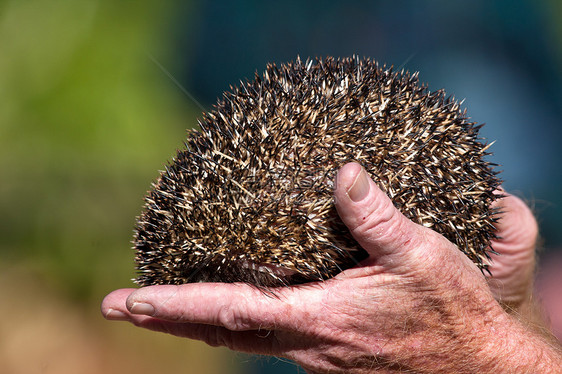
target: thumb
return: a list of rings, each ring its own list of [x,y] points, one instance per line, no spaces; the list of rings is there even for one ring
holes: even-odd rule
[[[335,198],[335,204],[340,217],[362,248],[379,261],[389,255],[396,256],[404,255],[415,247],[423,234],[420,227],[408,219],[398,211],[389,198],[375,183],[368,175],[364,168],[357,163],[350,163],[343,166],[339,171],[336,177]]]

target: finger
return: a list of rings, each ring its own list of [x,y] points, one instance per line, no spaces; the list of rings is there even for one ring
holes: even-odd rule
[[[504,197],[494,202],[493,207],[497,209],[501,212],[500,218],[496,225],[497,233],[499,239],[492,240],[492,246],[495,251],[504,254],[510,254],[514,252],[519,252],[523,249],[535,248],[538,236],[538,225],[534,216],[530,208],[518,197],[502,192]]]
[[[126,307],[126,300],[129,295],[137,289],[131,288],[123,289],[116,290],[107,295],[103,300],[101,306],[101,311],[104,317],[109,320],[130,320],[130,316]]]
[[[416,247],[416,242],[420,236],[420,227],[409,220],[397,210],[390,199],[373,181],[358,163],[350,163],[342,167],[336,177],[335,202],[339,215],[360,245],[372,256],[379,259],[390,254],[395,255]]]
[[[538,225],[529,207],[519,198],[504,193],[505,197],[495,202],[493,206],[502,212],[499,220],[496,225],[498,238],[491,241],[491,247],[499,254],[489,253],[492,261],[489,267],[492,277],[487,279],[495,297],[505,303],[517,304],[523,301],[531,294],[536,260],[535,255],[536,244],[538,235]]]
[[[112,320],[128,321],[139,327],[154,331],[166,333],[177,336],[202,341],[212,346],[224,346],[234,350],[250,353],[275,355],[281,354],[283,344],[278,341],[276,332],[262,327],[253,330],[233,331],[221,326],[198,323],[180,322],[175,322],[141,314],[135,314],[127,309],[127,299],[136,289],[121,289],[112,292],[105,297],[102,303],[101,310],[105,318]],[[168,288],[169,286],[150,287],[154,292],[161,288]],[[203,305],[206,300],[199,300]],[[183,319],[173,315],[173,318]],[[165,313],[165,308],[161,309]]]
[[[121,289],[113,292],[106,296],[102,304],[102,313],[106,319],[113,320],[128,321],[139,327],[153,331],[167,333],[175,336],[202,341],[212,346],[224,346],[234,350],[250,353],[263,354],[278,354],[280,345],[274,332],[265,329],[242,331],[232,331],[220,326],[192,323],[184,323],[172,322],[144,315],[132,314],[126,307],[126,298],[135,289]]]
[[[141,288],[130,294],[126,301],[127,310],[131,313],[145,315],[172,322],[193,323],[221,326],[232,331],[240,331],[266,329],[279,329],[294,330],[306,327],[298,325],[294,316],[305,307],[310,310],[314,304],[313,291],[309,292],[302,288],[298,291],[305,294],[309,293],[308,297],[293,297],[293,292],[291,288],[280,289],[275,296],[268,295],[254,287],[243,284],[198,283],[175,286],[153,286]],[[303,300],[307,300],[307,305],[301,305]]]
[[[224,327],[203,324],[191,323],[184,323],[172,322],[152,317],[130,314],[130,322],[139,327],[153,331],[165,333],[180,337],[202,341],[214,347],[223,346],[234,350],[248,353],[274,355],[281,353],[281,344],[278,340],[274,331],[262,329],[263,330],[232,331]]]

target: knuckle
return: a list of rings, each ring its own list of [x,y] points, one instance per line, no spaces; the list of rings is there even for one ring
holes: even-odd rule
[[[249,327],[247,323],[242,317],[242,313],[235,309],[230,306],[226,306],[221,308],[218,314],[218,322],[220,326],[222,326],[231,331],[240,331],[245,330]]]
[[[411,239],[408,236],[409,222],[394,206],[388,199],[377,207],[371,208],[366,216],[361,217],[361,221],[357,227],[353,230],[354,234],[367,238],[375,240],[379,243],[383,244],[392,243],[399,243],[403,244]]]

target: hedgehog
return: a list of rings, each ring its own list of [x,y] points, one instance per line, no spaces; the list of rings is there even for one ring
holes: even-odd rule
[[[497,197],[494,191],[500,184],[494,164],[487,160],[489,145],[477,134],[482,125],[471,122],[461,104],[441,90],[430,92],[425,84],[420,84],[417,73],[397,72],[370,59],[354,57],[300,60],[280,65],[269,64],[264,73],[233,87],[199,121],[200,131],[189,130],[185,145],[167,165],[145,198],[145,207],[136,222],[134,244],[138,286],[196,282],[243,282],[262,287],[277,287],[329,279],[345,269],[355,266],[368,256],[353,238],[338,216],[333,200],[334,179],[338,169],[351,160],[360,163],[406,217],[445,236],[484,271],[488,269],[498,212],[489,207]]]

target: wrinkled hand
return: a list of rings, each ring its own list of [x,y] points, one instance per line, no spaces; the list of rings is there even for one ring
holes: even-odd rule
[[[551,364],[539,337],[529,336],[523,326],[505,312],[496,301],[481,272],[455,246],[440,235],[405,218],[358,164],[351,163],[343,167],[338,174],[335,195],[337,209],[342,219],[358,242],[371,256],[358,267],[349,269],[328,281],[276,289],[274,298],[246,284],[189,284],[178,286],[154,286],[137,289],[122,289],[109,294],[103,301],[102,312],[107,319],[130,321],[138,326],[206,342],[213,346],[224,346],[240,351],[285,357],[294,360],[311,373],[363,373],[376,371],[453,372],[505,372],[506,364],[530,364],[535,370],[539,364]],[[519,293],[504,285],[493,288],[496,296],[505,299]],[[496,269],[503,282],[512,281],[507,261]],[[514,236],[504,235],[505,244],[518,242]]]

